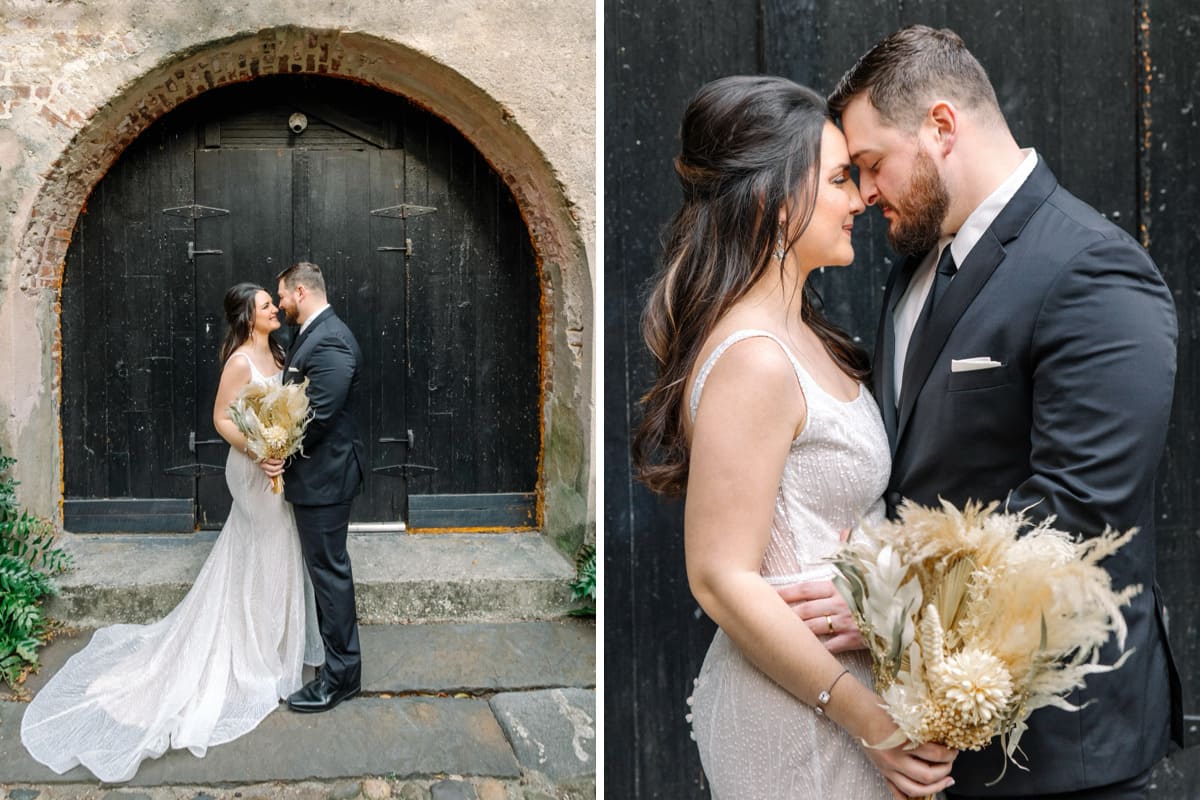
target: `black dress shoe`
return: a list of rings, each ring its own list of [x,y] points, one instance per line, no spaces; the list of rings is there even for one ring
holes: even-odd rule
[[[332,687],[322,677],[318,677],[288,697],[287,704],[292,711],[303,713],[314,713],[328,711],[340,703],[358,694],[360,690],[360,686],[357,682],[343,687]]]

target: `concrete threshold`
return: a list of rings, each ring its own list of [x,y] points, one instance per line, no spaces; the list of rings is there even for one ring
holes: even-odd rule
[[[352,533],[348,545],[355,575],[359,621],[365,625],[423,622],[533,620],[560,617],[573,607],[568,583],[574,578],[574,566],[539,533],[467,534]],[[74,555],[75,568],[55,580],[61,593],[48,604],[48,614],[78,628],[92,628],[119,622],[147,623],[161,618],[183,598],[215,541],[217,532],[189,534],[63,534],[63,547]]]

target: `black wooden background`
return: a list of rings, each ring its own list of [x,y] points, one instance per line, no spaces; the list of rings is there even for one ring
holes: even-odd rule
[[[1023,146],[1035,146],[1067,188],[1146,243],[1174,292],[1180,323],[1179,369],[1171,434],[1160,475],[1158,541],[1160,579],[1169,607],[1171,638],[1184,677],[1190,748],[1171,760],[1181,771],[1158,770],[1154,798],[1190,797],[1200,770],[1200,601],[1191,578],[1200,568],[1200,456],[1196,447],[1200,420],[1200,276],[1189,270],[1200,235],[1195,219],[1200,191],[1200,0],[992,0],[988,2],[875,0],[607,0],[605,8],[605,619],[606,795],[615,798],[705,797],[698,756],[684,720],[686,699],[714,629],[689,596],[683,564],[680,505],[660,501],[630,478],[629,435],[639,418],[637,400],[652,379],[651,364],[640,338],[639,319],[647,286],[657,268],[661,231],[681,199],[670,161],[678,150],[678,124],[687,100],[701,84],[722,75],[759,72],[782,75],[827,93],[856,58],[883,35],[914,22],[955,29],[988,70],[1015,136]],[[872,209],[855,225],[856,264],[815,278],[830,315],[870,347],[885,279],[894,257],[886,245],[883,220]]]

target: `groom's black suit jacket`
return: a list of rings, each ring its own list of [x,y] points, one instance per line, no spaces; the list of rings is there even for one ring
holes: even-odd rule
[[[284,474],[284,494],[289,502],[300,505],[334,505],[351,499],[361,491],[366,461],[363,444],[357,432],[354,417],[359,391],[360,349],[352,333],[329,307],[316,316],[291,347],[284,368],[284,381],[291,383],[309,379],[308,394],[312,416],[303,440],[304,455],[292,458]]]
[[[963,262],[958,273],[943,294],[924,336],[909,353],[898,410],[894,402],[894,334],[891,315],[920,259],[901,262],[888,280],[875,355],[874,386],[893,450],[893,465],[887,500],[890,514],[902,497],[933,506],[940,497],[959,505],[968,500],[998,501],[1038,519],[1055,514],[1058,528],[1092,537],[1110,526],[1123,530],[1137,525],[1141,532],[1104,564],[1117,588],[1138,583],[1145,588],[1125,611],[1131,657],[1118,671],[1089,677],[1087,687],[1069,699],[1093,704],[1074,714],[1050,708],[1035,712],[1020,743],[1030,772],[1010,766],[999,785],[985,787],[1001,773],[1004,755],[998,745],[959,755],[953,770],[956,795],[1039,795],[1113,783],[1144,771],[1165,753],[1169,734],[1182,738],[1180,684],[1169,650],[1155,574],[1154,480],[1166,437],[1176,366],[1177,323],[1171,295],[1149,255],[1130,237],[1060,186],[1042,161]],[[987,356],[1003,365],[991,370],[951,372],[951,360]],[[1118,658],[1112,642],[1101,655],[1105,664]]]

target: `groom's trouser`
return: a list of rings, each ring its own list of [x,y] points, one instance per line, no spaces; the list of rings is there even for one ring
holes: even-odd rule
[[[1149,785],[1152,768],[1129,779],[1107,786],[1064,793],[1038,795],[1019,799],[1030,800],[1035,797],[1039,800],[1144,800]],[[949,800],[967,799],[950,791],[946,793]],[[990,797],[986,800],[1016,800],[1018,799],[1006,796]]]
[[[321,674],[336,688],[360,685],[361,655],[357,625],[354,586],[350,560],[346,548],[351,500],[340,504],[316,506],[293,505],[294,512],[304,558],[313,585],[320,631],[325,649],[325,663]]]

